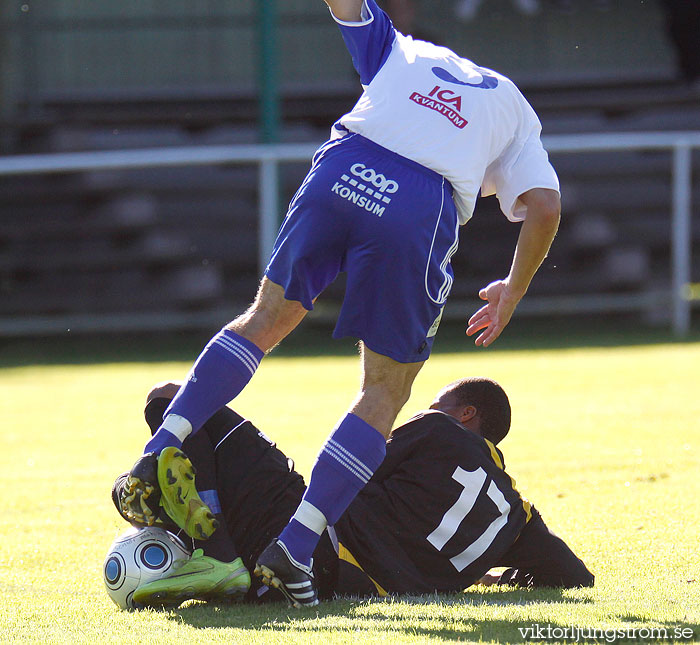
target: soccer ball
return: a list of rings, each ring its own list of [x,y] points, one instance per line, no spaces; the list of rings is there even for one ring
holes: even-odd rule
[[[165,576],[173,571],[175,562],[189,559],[191,552],[179,538],[165,530],[159,528],[149,527],[140,529],[131,528],[116,538],[109,550],[104,563],[103,572],[108,595],[121,609],[134,609],[133,594],[137,587]]]

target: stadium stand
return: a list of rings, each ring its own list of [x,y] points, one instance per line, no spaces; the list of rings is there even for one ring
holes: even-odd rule
[[[206,167],[84,172],[75,174],[0,178],[0,319],[15,321],[7,328],[22,330],[16,321],[31,316],[188,312],[212,313],[199,318],[194,326],[221,323],[221,310],[238,310],[251,299],[257,280],[258,199],[255,167]],[[623,152],[552,156],[562,180],[564,215],[551,255],[531,286],[531,297],[642,295],[666,289],[669,282],[670,217],[670,152]],[[1,121],[3,138],[15,152],[53,152],[255,142],[258,138],[256,93],[242,85],[234,90],[220,85],[195,90],[149,89],[44,90]],[[517,80],[542,119],[545,134],[700,130],[700,92],[666,73],[628,71],[624,74],[523,74]],[[518,230],[503,218],[494,199],[481,200],[472,222],[462,230],[462,246],[453,261],[456,277],[450,310],[463,317],[463,300],[473,300],[480,286],[503,274]],[[282,85],[283,141],[321,142],[334,119],[352,105],[359,92],[355,80],[298,82]],[[281,204],[289,200],[306,172],[307,163],[282,165]],[[694,220],[695,282],[700,281],[700,222]],[[342,282],[331,287],[322,310],[332,312],[342,291]],[[700,159],[695,152],[695,204],[700,197]],[[660,314],[650,306],[649,319]]]
[[[3,178],[0,182],[0,233],[1,315],[11,315],[211,309],[243,306],[252,295],[257,278],[257,171],[252,167],[201,167],[89,172],[67,177]],[[531,287],[531,296],[637,293],[668,283],[670,176],[670,155],[665,152],[621,152],[560,155],[554,159],[562,180],[565,212],[559,236],[546,265]],[[700,129],[699,97],[679,83],[660,82],[652,85],[628,84],[613,91],[602,83],[593,88],[542,87],[524,88],[542,119],[546,133]],[[72,110],[65,100],[61,119],[42,133],[42,147],[54,151],[211,143],[251,143],[257,138],[254,121],[221,120],[226,108],[209,109],[205,100],[179,106],[198,120],[197,132],[192,132],[191,123],[163,125],[157,110],[149,117],[150,104],[129,108],[139,119],[120,118],[117,135],[111,119],[125,106],[101,104],[85,119],[90,104],[75,101]],[[479,287],[507,270],[508,249],[514,242],[518,231],[499,214],[496,201],[483,199],[472,222],[463,231],[462,247],[453,260],[457,276],[452,302],[473,298]],[[321,141],[327,131],[316,122],[331,123],[337,103],[352,98],[340,95],[303,113],[286,113],[285,138],[297,141]],[[288,200],[306,171],[305,164],[284,165],[282,193]],[[343,286],[335,286],[328,297],[331,304],[340,294]],[[694,234],[696,252],[700,243],[700,229],[696,224]],[[700,193],[700,181],[695,180],[696,195]],[[641,104],[639,95],[651,97]]]

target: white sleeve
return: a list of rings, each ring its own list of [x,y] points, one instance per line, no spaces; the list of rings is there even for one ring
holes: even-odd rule
[[[559,182],[556,172],[549,161],[547,152],[543,148],[540,138],[541,126],[533,110],[523,99],[525,104],[523,112],[523,126],[497,159],[487,167],[481,187],[481,196],[497,195],[501,210],[509,220],[515,222],[524,220],[526,215],[526,206],[517,199],[523,193],[534,188],[545,188],[559,191]]]

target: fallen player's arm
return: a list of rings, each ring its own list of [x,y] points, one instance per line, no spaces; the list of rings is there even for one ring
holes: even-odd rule
[[[362,20],[361,11],[364,1],[365,0],[324,0],[329,7],[336,18],[345,22],[359,22]]]
[[[499,573],[493,574],[489,572],[485,574],[478,580],[476,584],[479,584],[485,586],[491,586],[499,584],[501,576]]]
[[[493,282],[479,292],[479,297],[488,302],[470,318],[467,333],[470,336],[483,329],[475,341],[476,345],[488,346],[495,341],[509,322],[517,305],[525,294],[534,276],[547,254],[558,229],[560,217],[560,199],[557,191],[543,188],[535,188],[524,193],[518,198],[527,207],[527,215],[522,224],[509,275],[505,279]]]
[[[532,517],[521,532],[517,540],[499,560],[495,566],[508,568],[499,575],[495,584],[528,588],[553,587],[566,588],[591,587],[596,579],[583,562],[564,541],[549,529],[538,512],[531,506]],[[491,579],[493,574],[487,574]]]

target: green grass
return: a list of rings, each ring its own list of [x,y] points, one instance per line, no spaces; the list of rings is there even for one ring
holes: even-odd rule
[[[509,393],[514,412],[512,433],[502,444],[509,473],[517,479],[519,489],[538,506],[548,524],[572,546],[596,575],[596,588],[584,590],[502,591],[474,587],[461,595],[365,601],[337,600],[313,610],[291,611],[284,606],[219,608],[193,602],[173,612],[120,612],[105,594],[101,576],[102,560],[113,537],[125,528],[112,506],[109,493],[114,477],[132,463],[143,445],[146,429],[142,419],[142,401],[153,382],[184,376],[190,361],[11,366],[0,370],[3,430],[0,544],[0,642],[146,643],[235,642],[258,643],[411,643],[443,641],[522,642],[519,628],[539,625],[611,628],[690,627],[700,639],[700,557],[698,553],[700,502],[700,342],[635,346],[485,351],[434,355],[420,375],[400,420],[429,403],[438,387],[460,376],[480,374],[496,378]],[[299,470],[307,476],[321,441],[344,410],[358,385],[358,361],[353,357],[272,357],[235,404],[295,459]]]

